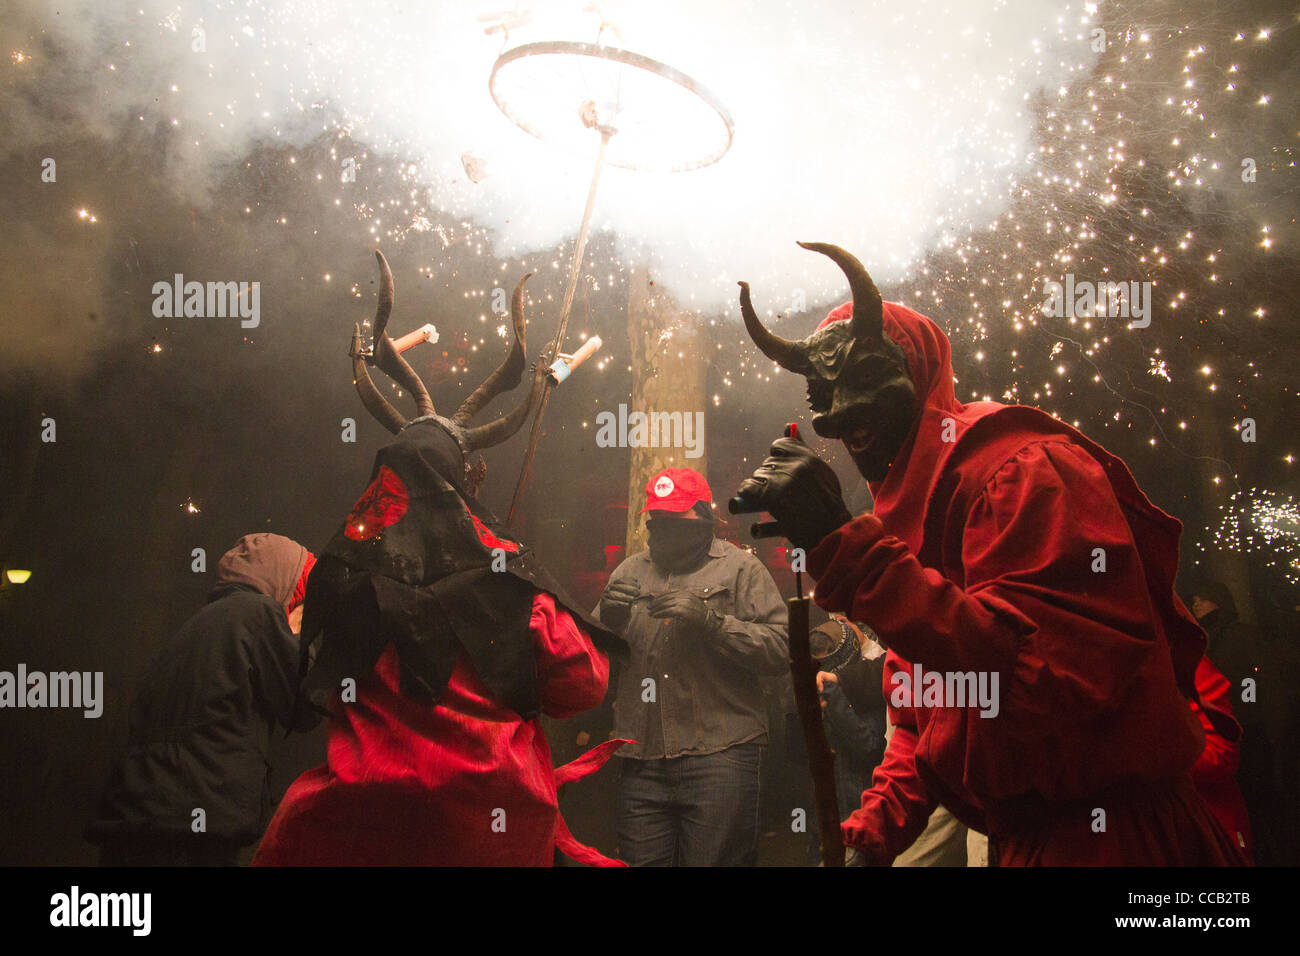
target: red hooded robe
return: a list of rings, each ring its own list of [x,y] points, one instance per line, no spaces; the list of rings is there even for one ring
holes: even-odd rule
[[[1180,523],[1148,502],[1123,463],[1075,430],[1030,407],[956,401],[948,340],[932,321],[898,304],[884,303],[884,330],[903,350],[923,410],[883,482],[871,485],[876,507],[827,536],[807,557],[819,606],[868,623],[889,647],[883,690],[890,700],[899,671],[996,672],[999,676],[998,714],[981,718],[979,707],[890,706],[894,735],[860,807],[843,825],[844,840],[874,863],[886,864],[915,840],[938,802],[991,839],[991,862],[1007,865],[1205,865],[1240,862],[1240,856],[1193,788],[1188,772],[1204,748],[1204,734],[1187,700],[1194,697],[1193,677],[1206,637],[1173,592]],[[828,315],[826,323],[851,317],[848,303]]]
[[[1191,771],[1193,781],[1215,817],[1236,842],[1248,860],[1252,854],[1253,840],[1246,803],[1236,779],[1240,756],[1239,742],[1233,734],[1223,732],[1222,721],[1212,718],[1214,709],[1232,716],[1232,685],[1207,657],[1202,658],[1197,668],[1195,678],[1199,702],[1193,702],[1192,707],[1200,719],[1206,738],[1206,747]]]

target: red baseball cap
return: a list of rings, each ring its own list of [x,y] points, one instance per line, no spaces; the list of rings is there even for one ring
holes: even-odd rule
[[[646,487],[646,504],[641,513],[651,510],[661,510],[681,513],[691,510],[697,502],[712,503],[712,492],[703,476],[693,470],[685,468],[667,468],[651,478]]]

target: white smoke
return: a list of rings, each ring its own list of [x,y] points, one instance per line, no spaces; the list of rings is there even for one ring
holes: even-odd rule
[[[1055,89],[1091,66],[1091,16],[1081,5],[1047,0],[864,2],[751,3],[674,0],[521,4],[503,15],[522,23],[507,36],[484,31],[505,2],[465,3],[183,0],[118,4],[92,0],[62,0],[42,13],[47,29],[76,59],[57,68],[92,77],[95,96],[31,107],[25,124],[80,122],[91,132],[112,136],[143,117],[173,120],[178,144],[169,160],[173,180],[197,191],[261,140],[301,143],[329,129],[346,129],[355,139],[411,160],[418,200],[494,229],[494,253],[505,256],[554,247],[577,229],[595,154],[596,135],[579,154],[538,141],[507,120],[489,95],[488,74],[502,49],[540,40],[594,40],[605,21],[604,41],[664,61],[713,91],[734,117],[735,143],[721,161],[702,170],[674,173],[605,169],[592,228],[614,230],[626,262],[652,265],[682,303],[714,310],[735,303],[735,279],[749,279],[760,304],[783,310],[802,292],[809,303],[843,291],[843,278],[827,261],[797,249],[794,239],[833,241],[857,253],[882,283],[899,277],[924,251],[986,221],[1002,210],[1010,183],[1028,168],[1034,94]],[[461,164],[467,152],[479,166],[473,183]]]

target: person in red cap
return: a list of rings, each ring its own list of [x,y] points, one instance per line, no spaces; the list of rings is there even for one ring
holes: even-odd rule
[[[783,437],[739,492],[745,510],[769,510],[780,533],[805,550],[819,606],[868,623],[889,649],[883,684],[895,730],[861,805],[842,826],[844,840],[864,863],[887,864],[919,835],[937,804],[989,838],[991,865],[1224,865],[1244,862],[1238,847],[1212,815],[1188,774],[1205,748],[1204,732],[1188,701],[1196,700],[1195,674],[1206,637],[1173,590],[1181,524],[1147,500],[1123,462],[1071,427],[1034,408],[957,400],[948,339],[931,320],[897,303],[884,303],[862,263],[838,246],[806,244],[836,262],[848,277],[853,301],[834,309],[809,340],[785,341],[763,328],[742,282],[741,309],[749,333],[766,356],[806,378],[814,431],[840,441],[873,492],[874,511],[854,517],[846,509],[834,471],[801,441]],[[960,694],[976,684],[994,692],[977,702]]]
[[[100,845],[104,865],[234,865],[240,849],[259,838],[271,810],[268,752],[274,726],[307,731],[317,720],[309,715],[296,713],[302,603],[315,558],[302,544],[277,534],[255,533],[244,536],[219,560],[216,583],[205,606],[190,618],[152,664],[130,708],[129,746],[117,765],[86,838]]]
[[[618,751],[622,767],[618,821],[619,856],[630,865],[754,865],[757,861],[760,766],[767,735],[766,712],[757,676],[785,674],[789,663],[786,607],[768,571],[753,554],[715,537],[711,490],[702,476],[688,468],[668,468],[651,477],[645,489],[649,549],[628,558],[614,572],[597,610],[602,624],[622,634],[631,651],[618,675],[614,707],[614,737],[635,740]]]

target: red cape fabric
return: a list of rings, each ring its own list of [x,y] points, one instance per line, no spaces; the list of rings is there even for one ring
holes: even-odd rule
[[[301,603],[305,597],[307,585],[311,570],[316,561],[316,557],[309,552],[306,556],[304,565],[300,573],[291,599],[286,612],[291,614]]]
[[[932,321],[901,305],[884,303],[884,332],[903,349],[923,409],[885,481],[872,485],[876,508],[828,536],[808,557],[819,605],[870,625],[889,647],[884,689],[887,701],[916,663],[933,672],[998,675],[997,713],[983,718],[978,707],[893,706],[890,716],[897,729],[860,809],[844,823],[845,840],[876,862],[888,862],[919,836],[936,802],[995,839],[1001,864],[1223,863],[1240,859],[1192,787],[1187,772],[1205,746],[1199,722],[1187,705],[1205,637],[1173,592],[1180,524],[1146,500],[1122,462],[1079,433],[1033,408],[956,400],[948,339]],[[850,304],[833,311],[828,322],[850,317]],[[1097,808],[1107,811],[1106,830],[1098,831]],[[1105,571],[1094,570],[1100,552]]]
[[[1240,752],[1238,741],[1220,730],[1223,721],[1213,719],[1213,710],[1232,717],[1232,685],[1207,657],[1203,657],[1196,671],[1196,684],[1200,701],[1191,705],[1200,719],[1206,738],[1206,747],[1191,770],[1194,784],[1219,822],[1249,859],[1253,856],[1253,840],[1246,803],[1236,780]]]
[[[492,697],[462,652],[441,701],[435,707],[401,696],[397,649],[390,643],[370,676],[356,686],[356,703],[336,703],[329,733],[327,763],[304,774],[290,787],[273,818],[254,858],[253,865],[333,865],[550,866],[557,847],[581,863],[621,866],[575,840],[558,814],[557,785],[595,770],[625,741],[610,741],[566,768],[553,771],[550,750],[538,719],[525,720]],[[600,704],[608,682],[608,661],[548,593],[537,592],[530,621],[545,715],[563,719]]]

